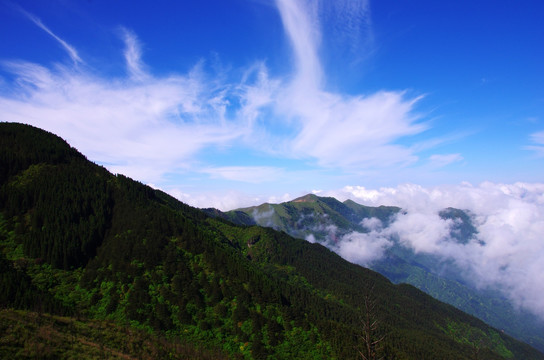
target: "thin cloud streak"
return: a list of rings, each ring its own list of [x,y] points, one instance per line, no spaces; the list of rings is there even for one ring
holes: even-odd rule
[[[123,39],[125,43],[125,49],[124,54],[127,65],[127,69],[131,78],[138,81],[142,81],[148,78],[149,76],[144,70],[144,66],[141,60],[141,55],[142,55],[139,42],[135,34],[127,29],[121,26],[121,32]]]
[[[37,26],[43,30],[57,41],[64,49],[68,54],[74,63],[74,64],[83,63],[83,60],[79,56],[75,48],[58,36],[43,23],[40,18],[39,18],[20,7],[18,7],[19,11],[23,14]]]
[[[536,143],[544,145],[544,131],[540,131],[540,132],[533,133],[531,136],[531,140]]]
[[[531,141],[536,145],[529,145],[524,147],[525,150],[529,150],[535,152],[536,156],[540,157],[544,157],[544,131],[540,131],[532,134],[530,136]]]
[[[443,167],[453,163],[459,162],[463,160],[463,157],[458,153],[454,153],[456,154],[435,154],[430,156],[429,159],[431,166],[438,167]]]
[[[228,180],[235,181],[258,184],[268,182],[274,182],[286,175],[284,169],[264,166],[228,166],[224,167],[207,168],[200,171],[208,174],[213,178],[220,178]]]

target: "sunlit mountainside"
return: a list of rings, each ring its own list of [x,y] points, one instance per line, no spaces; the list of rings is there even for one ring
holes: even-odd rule
[[[267,204],[222,213],[216,212],[215,215],[242,224],[255,224],[286,232],[292,236],[323,244],[348,260],[367,266],[384,275],[394,283],[408,283],[435,297],[483,320],[489,324],[537,347],[544,351],[544,322],[533,314],[516,306],[497,289],[479,287],[469,279],[459,264],[438,254],[415,250],[394,228],[397,217],[406,212],[398,207],[385,206],[375,207],[361,205],[351,200],[341,202],[331,197],[321,197],[310,194],[291,201],[278,204]],[[451,208],[445,208],[437,212],[440,220],[450,223],[447,236],[451,242],[463,245],[473,242],[482,242],[476,236],[478,231],[473,222],[474,215],[467,211]],[[213,211],[205,210],[213,215]]]

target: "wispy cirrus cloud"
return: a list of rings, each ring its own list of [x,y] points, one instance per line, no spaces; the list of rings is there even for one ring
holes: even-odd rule
[[[140,50],[137,39],[129,31],[123,32],[126,49],[125,53],[129,78],[104,78],[89,70],[76,69],[58,64],[51,68],[22,61],[3,62],[3,66],[17,78],[13,86],[0,96],[0,114],[3,121],[28,123],[49,130],[63,137],[94,161],[104,164],[112,171],[122,173],[147,182],[160,182],[164,174],[189,168],[197,151],[209,146],[223,144],[241,136],[245,129],[233,123],[221,122],[215,102],[218,95],[217,90],[207,83],[197,66],[187,74],[155,77],[145,71],[139,59]]]
[[[532,141],[536,143],[544,145],[544,131],[540,131],[540,132],[533,133],[531,136]]]
[[[259,183],[272,182],[276,181],[285,175],[285,170],[280,168],[265,166],[226,166],[224,167],[206,168],[200,171],[208,174],[214,178],[220,178],[228,180],[258,184]]]
[[[430,156],[429,159],[430,164],[434,167],[443,167],[453,163],[459,162],[463,160],[463,158],[460,153],[457,153],[453,154],[435,154]]]
[[[58,36],[43,23],[40,18],[39,18],[20,7],[16,8],[36,25],[48,34],[59,43],[69,56],[74,63],[74,64],[83,63],[83,61],[78,54],[78,53],[74,47]]]
[[[544,157],[544,131],[539,131],[541,132],[537,132],[530,135],[530,139],[533,144],[534,145],[530,145],[523,147],[527,150],[530,150],[535,152],[536,155],[540,157]]]
[[[117,30],[124,45],[126,76],[107,77],[89,66],[83,68],[76,65],[83,62],[75,48],[53,33],[33,14],[24,12],[36,25],[52,36],[64,47],[75,66],[60,65],[48,66],[20,61],[3,62],[3,67],[16,78],[0,96],[0,113],[2,120],[29,123],[61,135],[91,159],[106,165],[111,171],[124,173],[145,182],[160,184],[166,174],[187,171],[235,181],[262,181],[260,174],[277,175],[278,170],[262,164],[244,169],[239,165],[201,163],[197,158],[203,150],[215,147],[243,147],[276,158],[302,160],[317,168],[323,167],[349,171],[369,168],[379,169],[418,162],[417,146],[400,145],[398,141],[428,128],[413,109],[421,97],[408,97],[404,91],[380,91],[368,94],[349,95],[327,89],[326,73],[320,57],[320,47],[324,33],[320,30],[325,6],[304,1],[277,0],[276,5],[293,52],[293,70],[291,74],[275,75],[258,59],[241,71],[242,76],[233,80],[231,74],[207,74],[201,62],[188,72],[156,77],[142,59],[142,46],[135,32],[122,26]],[[349,38],[370,36],[370,11],[366,0],[351,2],[342,1],[335,5],[336,32]]]
[[[120,31],[125,44],[124,56],[126,61],[127,67],[128,72],[131,78],[138,81],[142,81],[146,80],[150,75],[144,70],[145,66],[141,60],[142,53],[141,50],[141,46],[138,39],[135,34],[131,31],[121,26]]]
[[[344,57],[344,63],[348,57],[352,63],[358,63],[363,59],[368,57],[373,53],[374,43],[374,33],[372,25],[372,18],[369,0],[361,0],[357,1],[347,0],[339,0],[334,2],[326,1],[320,1],[319,6],[320,10],[319,19],[331,32],[325,42],[333,48],[326,52],[340,57]]]
[[[407,98],[403,91],[381,91],[373,94],[351,96],[326,90],[324,74],[318,53],[321,36],[316,10],[310,5],[302,1],[277,0],[277,4],[287,34],[292,43],[297,65],[294,79],[287,85],[283,94],[278,97],[277,104],[278,110],[299,124],[300,128],[290,143],[291,151],[299,156],[303,155],[316,159],[321,166],[358,167],[385,167],[416,162],[418,158],[410,148],[396,143],[401,138],[420,133],[428,127],[418,122],[419,117],[414,111],[414,106],[421,97]],[[364,16],[369,17],[367,7],[363,6]]]

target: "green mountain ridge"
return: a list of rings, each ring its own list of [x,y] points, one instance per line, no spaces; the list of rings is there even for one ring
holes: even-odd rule
[[[47,349],[44,358],[72,358],[76,350],[79,358],[119,357],[160,358],[207,358],[214,357],[258,359],[356,359],[365,333],[364,318],[369,315],[380,323],[378,328],[368,332],[372,339],[383,338],[377,351],[386,359],[544,359],[543,354],[451,306],[438,301],[409,285],[395,285],[378,273],[350,263],[323,246],[307,242],[269,228],[235,224],[184,204],[164,193],[120,175],[113,175],[101,167],[90,162],[64,141],[51,133],[22,124],[0,123],[0,309],[0,353],[15,358],[41,357],[28,351],[33,347]],[[41,316],[42,323],[35,325],[29,319]],[[238,213],[233,216],[248,221],[248,217]],[[180,354],[178,343],[182,344],[186,355]]]
[[[513,336],[544,351],[544,324],[532,315],[514,307],[497,291],[478,289],[471,286],[460,276],[461,270],[453,263],[446,263],[441,259],[429,254],[418,254],[396,242],[394,246],[386,250],[383,258],[369,264],[372,269],[384,275],[394,283],[408,283],[438,299],[454,306],[485,321],[495,327],[504,330]],[[293,236],[318,242],[328,246],[334,250],[339,239],[352,232],[365,233],[370,231],[360,224],[365,219],[376,218],[380,220],[384,228],[388,226],[396,214],[403,210],[397,207],[386,206],[372,207],[361,205],[351,200],[341,201],[331,197],[320,197],[311,193],[293,200],[279,204],[267,204],[226,212],[222,216],[236,222],[237,218],[232,215],[252,217],[254,224],[271,227],[287,233]],[[472,223],[471,214],[464,210],[448,208],[438,212],[441,218],[454,220],[450,237],[461,243],[465,243],[476,234],[477,230]]]
[[[309,194],[281,204],[270,204],[266,203],[255,207],[243,208],[223,213],[215,211],[206,210],[210,215],[217,216],[241,224],[252,224],[274,228],[279,231],[284,231],[295,237],[304,238],[312,234],[317,240],[324,240],[330,235],[332,230],[338,232],[338,236],[344,235],[352,231],[364,232],[368,231],[360,223],[360,219],[375,217],[387,224],[393,215],[401,210],[397,207],[382,206],[378,207],[369,207],[358,204],[350,200],[342,203],[331,197],[319,197],[313,194]],[[253,222],[247,221],[248,216]],[[244,218],[243,222],[237,221]],[[334,225],[334,230],[329,226]]]

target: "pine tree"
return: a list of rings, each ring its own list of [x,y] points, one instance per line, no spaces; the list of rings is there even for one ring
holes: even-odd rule
[[[384,335],[380,336],[378,332],[379,324],[376,313],[376,301],[372,294],[374,287],[373,287],[363,296],[363,307],[360,321],[362,328],[362,333],[358,335],[360,342],[357,350],[362,359],[367,360],[380,360],[384,358],[379,356],[381,352],[381,344],[384,339]]]

